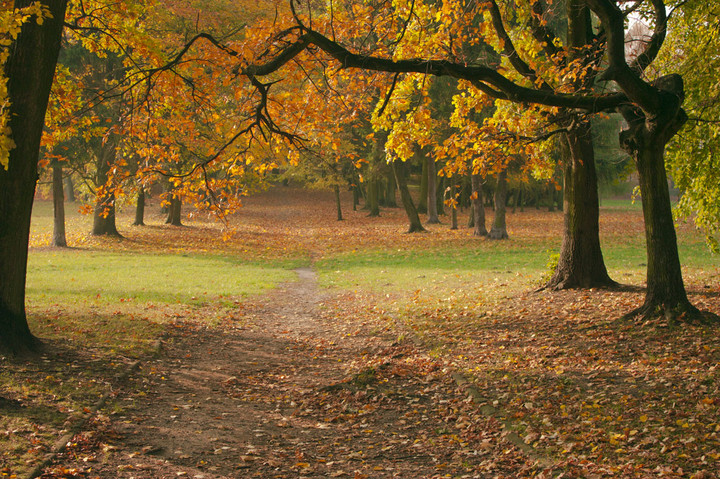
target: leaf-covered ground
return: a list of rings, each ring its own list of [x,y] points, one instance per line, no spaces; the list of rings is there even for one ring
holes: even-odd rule
[[[247,263],[312,267],[299,270],[298,278],[267,293],[233,297],[177,298],[177,304],[147,304],[122,298],[80,304],[89,314],[75,317],[75,309],[51,315],[52,304],[30,296],[33,329],[50,341],[42,358],[1,363],[0,407],[5,438],[0,444],[0,476],[26,475],[84,413],[89,420],[42,472],[44,477],[560,477],[716,477],[720,464],[720,352],[717,326],[624,323],[617,318],[642,302],[643,255],[641,213],[635,208],[603,208],[603,245],[613,278],[635,285],[622,291],[533,292],[544,272],[549,250],[557,248],[562,215],[533,210],[509,215],[510,241],[493,242],[439,225],[426,234],[406,235],[402,210],[386,209],[380,219],[367,218],[363,212],[346,212],[347,221],[335,223],[330,195],[283,188],[249,199],[229,240],[214,226],[198,219],[187,227],[122,228],[126,241],[78,236],[78,256],[100,250],[140,254],[225,255]],[[703,251],[702,240],[687,226],[680,226],[680,242],[691,301],[703,309],[720,313],[718,260]],[[122,321],[121,341],[107,344],[94,335],[93,316],[109,322],[130,307],[133,316]],[[105,406],[95,413],[92,405],[105,394]],[[160,338],[160,353],[153,357],[152,346]],[[36,259],[57,252],[38,249]],[[457,386],[462,375],[472,386]],[[44,233],[36,229],[37,244]]]

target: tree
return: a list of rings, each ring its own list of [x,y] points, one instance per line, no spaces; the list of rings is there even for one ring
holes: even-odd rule
[[[598,18],[601,35],[592,34],[593,43],[585,43],[582,49],[573,48],[578,61],[568,63],[565,73],[575,79],[604,67],[603,78],[616,84],[619,91],[608,93],[585,87],[578,90],[556,91],[514,81],[492,66],[462,63],[448,59],[418,59],[418,48],[408,48],[409,55],[392,57],[383,51],[353,51],[342,44],[342,39],[325,35],[296,12],[297,29],[296,38],[281,54],[296,56],[310,46],[320,49],[344,67],[390,72],[395,74],[412,73],[448,76],[466,80],[485,93],[501,100],[539,104],[551,107],[583,110],[589,113],[620,110],[630,128],[621,135],[621,144],[635,159],[642,189],[648,259],[646,302],[635,314],[651,316],[661,312],[671,318],[697,317],[697,311],[688,301],[682,278],[664,164],[665,146],[683,125],[687,117],[681,105],[684,98],[682,78],[678,75],[667,75],[653,81],[644,80],[643,73],[656,57],[665,39],[668,20],[663,0],[652,0],[650,8],[653,18],[654,30],[648,45],[635,61],[628,61],[625,55],[624,24],[629,11],[624,11],[612,0],[589,0],[585,3],[578,1],[573,4],[583,12],[586,4]],[[456,20],[449,9],[440,11],[436,17],[446,18],[444,25]],[[483,9],[492,8],[496,3],[492,1],[477,6]],[[532,70],[524,70],[525,78],[534,77],[540,82]],[[555,43],[544,42],[541,48],[552,49]],[[414,2],[405,9],[419,11]],[[430,58],[437,53],[423,52],[422,56]],[[580,14],[587,27],[588,14]],[[528,63],[522,62],[517,64],[521,71]],[[282,66],[276,60],[273,72]],[[495,26],[496,33],[502,36],[502,29]],[[511,60],[521,57],[511,55]],[[565,130],[572,131],[572,124]]]
[[[38,3],[27,0],[18,0],[13,3],[13,8],[29,11],[32,6],[41,5],[45,13],[36,11],[34,15],[22,22],[15,40],[5,52],[3,76],[7,79],[7,99],[10,103],[7,114],[7,125],[10,129],[7,139],[11,141],[7,157],[0,166],[0,275],[3,279],[0,283],[0,351],[15,353],[36,349],[37,344],[28,327],[25,310],[25,285],[31,212],[37,177],[37,166],[45,115],[61,41],[63,22],[67,4],[67,0],[48,0]]]

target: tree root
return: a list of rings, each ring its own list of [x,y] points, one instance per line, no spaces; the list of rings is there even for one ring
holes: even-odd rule
[[[688,302],[677,303],[672,305],[663,303],[651,302],[647,302],[641,306],[631,311],[622,316],[618,321],[633,321],[642,323],[653,322],[660,320],[666,321],[669,326],[675,326],[681,324],[697,324],[708,325],[720,323],[720,316],[708,311],[702,311],[697,308]]]

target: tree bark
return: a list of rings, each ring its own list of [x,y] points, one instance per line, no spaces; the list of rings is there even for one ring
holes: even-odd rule
[[[144,219],[145,206],[146,200],[146,196],[144,188],[141,186],[139,187],[136,206],[134,226],[145,226]]]
[[[387,167],[386,183],[385,202],[387,207],[396,208],[398,207],[396,196],[397,183],[394,174],[394,172],[391,167]]]
[[[634,157],[638,172],[645,226],[647,257],[647,288],[644,304],[636,310],[628,313],[628,317],[639,315],[647,318],[663,314],[669,321],[702,319],[702,315],[688,300],[682,276],[664,159],[664,152],[667,144],[688,118],[681,107],[683,95],[682,79],[675,74],[658,79],[655,85],[661,98],[660,107],[651,119],[638,109],[626,110],[622,112],[630,128],[620,134],[620,142],[624,149]]]
[[[337,221],[343,221],[342,209],[341,205],[340,188],[338,184],[334,185],[334,194],[336,202],[337,216]]]
[[[552,277],[545,287],[551,289],[560,289],[606,287],[616,286],[615,282],[608,275],[600,245],[599,232],[599,208],[597,179],[590,123],[585,121],[565,135],[566,142],[563,146],[565,195],[564,196],[564,224],[563,237],[558,264]]]
[[[438,215],[437,202],[437,174],[435,161],[429,154],[425,160],[427,164],[428,195],[427,196],[427,217],[428,215],[427,224],[438,224],[440,223]]]
[[[502,170],[497,176],[497,183],[494,194],[494,200],[495,208],[493,224],[488,236],[491,239],[508,239],[508,234],[506,228],[506,207],[507,185],[507,170]]]
[[[53,238],[50,246],[59,247],[67,247],[65,224],[64,194],[63,187],[63,170],[58,161],[54,161],[52,166],[53,176],[53,205],[54,209]]]
[[[67,176],[64,180],[64,186],[65,194],[67,201],[72,203],[76,201],[74,186],[74,184],[71,176]]]
[[[378,197],[378,180],[373,178],[369,180],[367,190],[369,212],[368,216],[373,217],[379,217],[380,213]]]
[[[478,174],[473,174],[471,178],[473,195],[472,206],[473,204],[474,230],[473,234],[476,236],[487,236],[488,232],[486,228],[485,209],[483,198],[482,177]]]
[[[426,231],[421,223],[418,212],[413,202],[407,183],[407,169],[405,163],[399,160],[396,160],[391,163],[398,189],[400,192],[401,199],[410,224],[409,226],[408,233],[421,232]]]
[[[428,199],[428,163],[422,154],[420,148],[416,149],[415,157],[418,158],[421,165],[420,190],[417,210],[419,214],[426,214],[428,211],[427,207]]]
[[[451,230],[457,230],[458,228],[457,210],[457,206],[454,202],[456,199],[457,186],[455,181],[452,178],[450,179],[451,183],[450,196],[453,201],[451,208]]]
[[[37,179],[37,165],[46,109],[60,46],[67,0],[44,1],[53,16],[39,25],[32,18],[24,24],[17,39],[9,48],[9,57],[5,65],[9,101],[10,135],[16,145],[10,152],[8,169],[0,168],[0,353],[15,354],[37,349],[38,342],[31,333],[27,323],[25,309],[25,289],[27,269],[27,258],[32,207]],[[30,5],[32,0],[17,0],[14,4],[16,9]]]
[[[115,159],[116,149],[111,138],[100,146],[96,163],[96,204],[94,210],[94,217],[92,235],[105,235],[121,237],[116,225],[115,198],[114,192],[108,183],[110,168]]]
[[[183,226],[182,221],[182,199],[171,192],[171,196],[170,203],[168,210],[167,218],[165,223],[174,226]]]

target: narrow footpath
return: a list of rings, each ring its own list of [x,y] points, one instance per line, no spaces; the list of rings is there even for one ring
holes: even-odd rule
[[[496,420],[483,416],[454,381],[443,365],[408,341],[398,342],[351,318],[328,318],[323,309],[323,298],[311,269],[299,269],[297,281],[283,284],[262,297],[243,305],[245,318],[239,324],[214,326],[180,323],[174,324],[156,359],[143,362],[105,408],[59,456],[44,477],[159,478],[295,478],[346,477],[350,478],[529,477],[537,472],[531,461],[503,439],[502,429]]]

